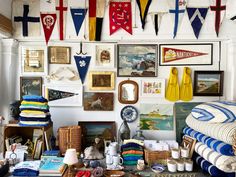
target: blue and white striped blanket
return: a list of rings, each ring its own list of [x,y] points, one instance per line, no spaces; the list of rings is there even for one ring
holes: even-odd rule
[[[232,145],[227,144],[222,141],[212,138],[194,130],[189,127],[185,127],[183,130],[183,133],[197,139],[200,143],[201,142],[206,145],[210,148],[219,153],[223,155],[229,156],[233,156],[235,155],[233,149]]]
[[[213,102],[208,102],[198,105],[194,108],[192,109],[191,113],[194,118],[201,121],[207,121],[210,123],[227,123],[234,122],[236,119],[236,102],[224,101],[215,101]]]

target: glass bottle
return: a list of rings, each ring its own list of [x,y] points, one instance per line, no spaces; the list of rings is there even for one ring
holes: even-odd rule
[[[146,139],[144,135],[143,134],[142,130],[138,129],[137,131],[136,129],[136,134],[131,138],[144,141]]]

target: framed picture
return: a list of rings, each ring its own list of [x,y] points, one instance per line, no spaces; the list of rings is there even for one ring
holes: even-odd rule
[[[224,72],[222,71],[195,71],[194,74],[194,82],[193,95],[196,96],[222,96],[223,94],[223,82]]]
[[[159,65],[162,66],[170,66],[175,65],[173,66],[180,65],[212,65],[213,59],[213,44],[211,43],[187,43],[185,44],[160,44],[159,47]]]
[[[80,121],[79,120],[78,125],[81,126],[82,132],[82,145],[85,147],[82,147],[83,149],[89,146],[94,145],[95,141],[94,143],[95,138],[100,138],[101,141],[103,144],[104,140],[109,140],[114,141],[116,138],[116,126],[115,121],[104,121],[106,122],[98,121],[93,121],[89,122],[85,121]]]
[[[181,145],[183,148],[187,148],[189,151],[189,158],[193,158],[192,157],[194,150],[196,142],[196,139],[187,135],[184,135],[183,138]]]
[[[84,110],[87,111],[113,111],[114,107],[114,93],[96,92],[84,92],[83,97],[83,102]]]
[[[44,88],[44,94],[43,92],[44,97],[48,99],[48,102],[49,106],[76,106],[80,107],[82,106],[82,102],[83,86],[79,84],[75,85],[69,84],[66,85],[48,84],[43,86]]]
[[[153,77],[157,76],[157,45],[149,44],[119,44],[118,47],[117,52],[118,52],[117,56],[117,60],[118,76],[121,77]]]
[[[22,98],[22,96],[27,95],[36,95],[41,96],[42,94],[42,78],[40,77],[20,77],[20,98]]]
[[[110,71],[90,71],[89,74],[89,89],[92,90],[114,90],[115,84],[115,73]]]
[[[114,52],[115,54],[114,50],[115,48],[114,44],[98,44],[100,45],[96,45],[96,61],[95,66],[98,67],[106,67],[113,68],[114,66],[114,62],[115,64],[114,59],[115,59]]]
[[[141,81],[141,94],[139,94],[143,97],[158,97],[163,98],[165,95],[165,79],[146,79]]]
[[[71,49],[70,47],[58,46],[51,46],[49,47],[48,48],[48,53],[49,63],[52,64],[71,64]]]
[[[47,48],[42,46],[21,46],[21,52],[20,50],[21,60],[21,71],[22,75],[33,75],[42,76],[47,75],[48,69],[47,52]]]

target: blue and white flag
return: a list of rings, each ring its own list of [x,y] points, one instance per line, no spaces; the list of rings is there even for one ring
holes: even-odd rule
[[[75,28],[76,32],[77,36],[78,35],[84,20],[87,12],[87,9],[76,8],[76,9],[74,8],[69,9],[71,10],[71,13]]]
[[[201,29],[205,21],[206,16],[208,12],[208,8],[193,8],[187,7],[187,11],[189,19],[195,35],[197,39],[198,39]]]
[[[91,56],[74,56],[74,57],[76,64],[80,77],[82,84],[84,83],[88,69],[91,58]]]

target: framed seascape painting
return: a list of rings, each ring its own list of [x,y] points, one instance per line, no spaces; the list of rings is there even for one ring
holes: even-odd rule
[[[20,98],[22,98],[22,96],[27,95],[36,95],[41,96],[42,94],[42,78],[40,77],[20,77]]]
[[[58,46],[51,46],[49,47],[48,48],[48,53],[49,63],[52,64],[71,64],[71,49],[70,47]]]
[[[115,48],[114,44],[98,44],[100,45],[96,45],[96,57],[95,66],[98,67],[103,67],[114,68],[115,58],[114,53],[115,55]]]
[[[145,79],[141,80],[141,92],[140,96],[143,97],[156,97],[163,98],[165,95],[165,79],[146,79],[144,80]]]
[[[223,94],[223,84],[224,78],[223,80],[224,74],[224,72],[222,71],[195,71],[194,74],[194,80],[193,95],[196,96],[222,96]]]
[[[157,45],[149,44],[119,44],[117,50],[117,66],[118,70],[117,71],[118,77],[153,77],[157,76]]]
[[[160,66],[164,66],[189,65],[212,65],[213,59],[213,44],[211,43],[187,43],[185,44],[160,44],[159,47],[159,64]]]
[[[89,74],[89,89],[92,90],[114,90],[115,84],[115,73],[110,71],[90,71]]]

